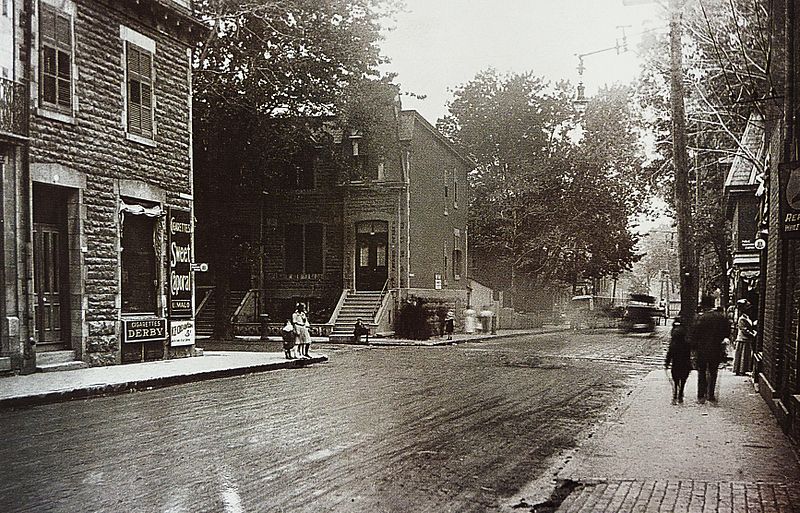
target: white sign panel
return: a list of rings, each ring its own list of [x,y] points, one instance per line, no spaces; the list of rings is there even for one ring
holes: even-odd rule
[[[171,347],[192,345],[196,342],[195,341],[194,320],[174,320],[170,322],[170,343]]]

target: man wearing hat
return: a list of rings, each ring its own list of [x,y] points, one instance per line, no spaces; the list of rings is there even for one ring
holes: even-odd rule
[[[735,340],[734,373],[739,376],[746,374],[751,371],[752,355],[756,334],[755,324],[748,315],[751,309],[751,303],[746,299],[739,299],[737,303],[739,314],[737,325],[737,335]]]

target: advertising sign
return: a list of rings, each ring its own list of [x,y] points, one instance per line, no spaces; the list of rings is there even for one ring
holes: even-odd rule
[[[162,318],[155,318],[151,319],[122,319],[123,327],[123,343],[157,341],[166,339],[166,319]]]
[[[170,318],[193,318],[193,292],[191,267],[192,253],[192,237],[191,214],[189,210],[170,207],[168,211],[168,226],[169,270],[169,294],[168,305]]]
[[[435,284],[435,289],[438,290],[442,289],[442,275],[438,273],[437,272],[434,276]]]
[[[179,346],[184,346],[193,345],[195,341],[194,330],[194,320],[179,320],[177,321],[170,321],[170,346],[174,347]]]

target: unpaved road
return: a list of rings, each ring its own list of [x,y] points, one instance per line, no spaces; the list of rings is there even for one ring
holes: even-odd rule
[[[547,458],[574,446],[586,429],[599,422],[640,377],[662,361],[662,338],[624,337],[608,330],[575,334],[567,332],[440,347],[314,347],[330,356],[330,364],[194,383],[158,390],[2,412],[0,423],[0,510],[8,512],[301,512],[491,512],[545,470]]]

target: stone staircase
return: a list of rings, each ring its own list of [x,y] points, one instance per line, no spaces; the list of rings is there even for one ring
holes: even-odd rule
[[[37,372],[49,372],[73,370],[87,368],[88,364],[82,361],[76,360],[76,352],[73,350],[63,350],[59,351],[46,351],[37,353],[36,358],[36,368]]]
[[[195,329],[196,335],[203,337],[208,337],[212,335],[213,331],[216,308],[217,308],[216,291],[213,291],[203,307],[197,314],[195,318]],[[246,295],[247,291],[232,291],[229,292],[229,299],[227,307],[228,313],[227,317],[230,318]]]
[[[334,326],[329,338],[330,342],[343,343],[351,343],[353,331],[356,321],[360,318],[365,325],[371,329],[371,333],[374,333],[375,324],[374,323],[375,317],[381,305],[383,297],[382,293],[378,291],[364,291],[360,292],[350,291],[346,297],[342,306],[334,322]]]

